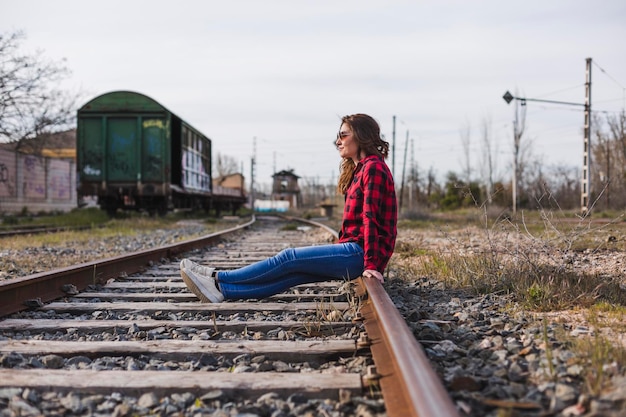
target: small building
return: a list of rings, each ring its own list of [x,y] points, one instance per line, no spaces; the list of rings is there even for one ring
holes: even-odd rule
[[[293,169],[285,170],[278,172],[273,175],[272,200],[283,201],[289,201],[289,209],[298,209],[302,204],[302,197],[300,188],[298,184],[298,180],[300,177],[294,174]]]
[[[0,143],[0,149],[4,149],[10,151],[14,151],[26,155],[31,155],[50,158],[66,159],[75,161],[76,157],[76,129],[50,133],[44,133],[34,138],[18,141],[6,143]]]
[[[240,195],[244,195],[244,185],[245,177],[240,173],[234,173],[221,176],[213,179],[212,184],[214,189],[221,187],[230,189],[234,189],[238,190]]]

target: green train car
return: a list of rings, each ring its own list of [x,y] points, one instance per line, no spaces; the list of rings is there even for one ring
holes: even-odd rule
[[[85,104],[77,111],[77,176],[79,201],[88,195],[97,197],[98,205],[110,214],[114,214],[117,210],[142,210],[162,215],[173,209],[230,209],[235,213],[246,200],[243,188],[226,190],[221,187],[219,193],[213,192],[211,175],[212,161],[212,145],[210,139],[150,97],[131,91],[115,91],[98,96]]]

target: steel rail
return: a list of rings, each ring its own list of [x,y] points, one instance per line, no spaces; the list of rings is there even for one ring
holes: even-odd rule
[[[357,291],[364,300],[360,310],[367,333],[368,342],[376,368],[376,373],[363,379],[379,383],[385,402],[388,417],[460,417],[459,413],[421,347],[381,284],[375,278],[358,278]],[[130,274],[141,271],[147,264],[204,246],[225,235],[251,226],[255,221],[254,216],[250,221],[232,228],[188,241],[95,262],[91,262],[72,267],[0,282],[0,317],[27,308],[23,300],[38,298],[40,303],[67,295],[69,286],[81,290],[92,284],[103,283],[124,273]],[[329,227],[317,222],[292,217],[282,216],[290,220],[299,221],[324,228],[337,239],[338,233]]]
[[[426,355],[380,282],[374,278],[362,277],[357,280],[362,292],[368,295],[361,309],[376,369],[376,375],[382,391],[389,417],[460,417],[459,413],[438,376],[434,371]]]
[[[225,235],[244,229],[252,225],[257,219],[253,216],[248,222],[234,227],[191,240],[133,253],[85,263],[74,266],[54,270],[8,280],[0,281],[0,317],[30,308],[40,306],[45,302],[72,294],[85,289],[88,285],[101,284],[124,273],[131,274],[140,271],[151,262],[158,262],[164,259],[172,258],[179,254],[203,247]]]
[[[360,295],[368,295],[360,311],[363,317],[376,370],[377,377],[384,399],[388,417],[461,417],[459,413],[438,376],[434,371],[426,355],[380,282],[374,278],[361,277],[357,280]],[[338,232],[320,223],[307,220],[303,222],[324,228],[338,238]]]
[[[90,229],[92,226],[79,226],[75,227],[65,226],[22,226],[18,228],[6,229],[0,229],[0,238],[16,236],[21,235],[31,235],[47,233],[55,233],[67,231],[77,231],[81,230]]]
[[[301,218],[297,218],[290,216],[283,215],[279,217],[281,217],[288,220],[298,221],[299,222],[312,225],[313,226],[318,227],[326,231],[331,234],[334,238],[336,241],[338,238],[338,232],[330,227],[322,223],[311,220]]]

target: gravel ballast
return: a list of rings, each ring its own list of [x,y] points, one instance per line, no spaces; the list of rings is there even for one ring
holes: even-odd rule
[[[592,339],[601,333],[578,312],[538,313],[527,311],[518,306],[510,295],[500,294],[477,295],[465,289],[447,289],[430,277],[407,276],[401,262],[393,260],[389,279],[384,286],[444,382],[462,415],[473,416],[626,416],[626,369],[618,363],[604,363],[600,368],[605,385],[595,392],[589,392],[589,367],[579,361],[570,341],[574,339]],[[317,402],[295,396],[284,399],[270,392],[252,401],[238,401],[220,392],[207,393],[199,399],[190,393],[174,394],[164,399],[149,392],[139,397],[127,397],[113,393],[108,396],[83,396],[76,393],[55,394],[27,389],[0,389],[0,416],[73,415],[171,415],[224,416],[383,416],[385,411],[377,401],[346,398],[337,402]],[[69,259],[82,262],[150,248],[180,240],[181,235],[202,233],[203,226],[184,224],[177,230],[156,230],[131,237],[123,236],[76,245],[71,242],[57,246],[33,247],[18,251],[6,248],[0,249],[0,279],[7,279],[55,268],[54,260]],[[237,367],[242,373],[260,366],[279,368],[305,365],[264,363],[260,358],[242,357],[235,363],[203,363],[169,364],[124,358],[108,363],[94,363],[85,358],[62,359],[51,357],[40,363],[30,363],[24,358],[8,354],[0,357],[0,365],[20,363],[30,367],[82,366],[100,369],[105,366],[144,369],[158,369],[163,366],[196,367]],[[400,232],[398,243],[416,243],[424,247],[432,243],[418,231]],[[613,268],[623,268],[622,260],[612,253]],[[603,261],[575,259],[588,265],[601,266]],[[623,334],[613,335],[616,344],[623,344]],[[180,332],[185,337],[194,337],[194,333],[188,329]],[[327,239],[320,234],[314,234],[312,241]],[[49,336],[75,338],[76,334]],[[438,238],[435,245],[443,245]]]

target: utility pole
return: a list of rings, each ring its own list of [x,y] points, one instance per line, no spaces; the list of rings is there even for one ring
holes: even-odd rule
[[[584,109],[584,133],[583,156],[582,178],[581,185],[581,211],[583,215],[587,215],[590,209],[591,181],[590,182],[591,168],[591,90],[591,67],[592,59],[587,57],[586,62],[585,98]]]
[[[516,214],[517,206],[517,198],[519,174],[519,151],[521,138],[524,133],[526,109],[525,102],[522,102],[522,114],[520,118],[518,102],[516,100],[515,107],[515,116],[513,128],[514,142],[514,165],[512,185],[512,208],[513,214]]]
[[[414,207],[413,200],[413,193],[417,183],[417,170],[415,166],[414,153],[414,139],[411,139],[411,155],[410,168],[409,191],[409,210],[412,211]]]
[[[255,175],[256,153],[256,137],[253,137],[253,155],[251,159],[251,167],[250,198],[250,206],[253,213],[254,213],[255,195]]]
[[[589,199],[591,184],[590,178],[591,170],[591,68],[592,58],[586,58],[586,65],[585,98],[585,104],[559,101],[527,98],[515,97],[507,90],[503,96],[503,98],[509,105],[512,100],[517,100],[521,101],[521,105],[525,106],[527,101],[550,103],[564,105],[583,106],[585,118],[584,123],[583,169],[581,188],[581,213],[586,216],[591,208]],[[515,134],[518,128],[514,125],[514,139],[519,140]],[[516,119],[517,117],[517,107],[516,109]],[[514,208],[516,203],[514,199]],[[513,181],[517,181],[516,177]],[[515,178],[517,173],[514,173]]]
[[[401,186],[400,191],[399,206],[400,211],[402,211],[404,190],[405,180],[406,162],[408,150],[409,130],[407,130],[406,135],[405,146],[404,159],[402,171],[402,175]]]
[[[395,139],[396,121],[396,117],[394,114],[393,118],[392,129],[392,175],[395,180]]]

